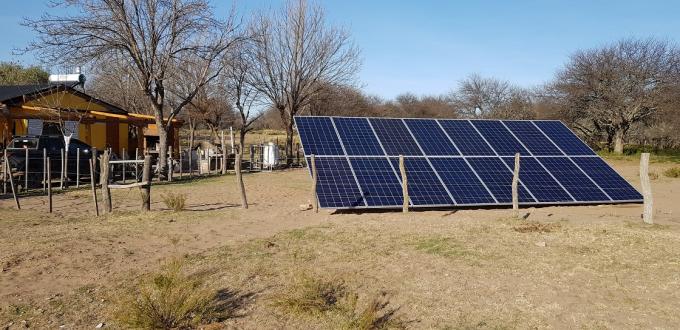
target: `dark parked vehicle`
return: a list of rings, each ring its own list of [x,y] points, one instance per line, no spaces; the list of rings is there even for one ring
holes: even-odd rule
[[[23,178],[26,167],[26,150],[28,150],[28,157],[29,185],[33,186],[37,186],[42,183],[43,175],[43,148],[50,159],[52,178],[59,178],[61,170],[61,150],[66,148],[63,136],[59,135],[44,136],[15,136],[7,148],[8,159],[13,173],[20,173]],[[80,140],[72,138],[70,140],[67,161],[67,176],[71,181],[76,179],[77,158],[78,150],[80,151],[80,170],[81,176],[89,175],[89,161],[92,157],[93,148]],[[24,181],[20,180],[19,184],[23,185]],[[98,165],[94,168],[99,169]],[[94,172],[97,176],[98,171]]]

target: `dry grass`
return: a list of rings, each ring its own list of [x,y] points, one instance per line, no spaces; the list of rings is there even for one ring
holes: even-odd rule
[[[10,200],[0,210],[3,228],[0,235],[0,325],[22,326],[23,320],[36,329],[88,329],[104,321],[107,328],[132,328],[108,313],[124,294],[128,303],[140,297],[139,278],[154,290],[153,277],[168,270],[157,271],[159,259],[181,255],[185,263],[181,276],[210,292],[227,287],[238,288],[233,305],[239,317],[216,316],[219,323],[205,326],[238,329],[315,329],[407,327],[420,329],[569,328],[579,329],[676,328],[680,321],[680,280],[680,229],[674,192],[679,181],[672,179],[659,180],[655,187],[658,225],[642,225],[639,205],[536,207],[526,220],[503,218],[509,210],[471,209],[401,213],[395,212],[300,212],[296,205],[308,198],[308,173],[303,170],[256,174],[248,177],[256,206],[246,211],[229,206],[229,196],[238,196],[231,176],[158,186],[156,196],[169,191],[188,193],[187,212],[166,212],[160,198],[152,198],[152,212],[139,213],[136,192],[113,191],[116,205],[128,203],[127,211],[119,210],[97,222],[82,209],[89,209],[86,198],[70,198],[76,194],[88,195],[89,191],[64,193],[56,197],[57,213],[45,213],[43,196],[22,200],[26,210],[14,211]],[[637,185],[638,164],[630,164],[623,173]],[[209,314],[187,324],[200,328],[213,321]],[[308,285],[290,274],[306,274],[316,282]],[[291,297],[301,297],[312,304],[294,302]]]
[[[667,169],[663,172],[664,176],[672,178],[676,178],[680,177],[680,167],[673,167]]]
[[[558,230],[562,226],[557,223],[545,223],[534,221],[522,221],[520,224],[513,227],[514,231],[522,233],[549,233]]]
[[[181,193],[168,192],[160,195],[162,199],[164,204],[170,209],[176,212],[179,212],[185,209],[186,202],[187,198],[187,194]]]
[[[359,307],[359,295],[349,290],[345,282],[341,279],[326,279],[314,277],[305,274],[301,274],[293,277],[294,281],[283,290],[277,294],[273,301],[275,306],[281,309],[288,315],[300,315],[306,317],[313,317],[337,329],[355,329],[364,330],[387,329],[404,329],[407,323],[396,314],[397,310],[389,307],[389,301],[385,293],[379,293],[374,297],[363,307]]]
[[[194,278],[190,278],[182,273],[182,263],[178,261],[172,261],[164,267],[162,271],[144,276],[140,281],[136,289],[124,296],[119,302],[114,314],[116,319],[120,324],[130,328],[141,329],[176,329],[193,328],[199,325],[216,320],[219,316],[216,299],[216,291],[209,288],[202,282]]]

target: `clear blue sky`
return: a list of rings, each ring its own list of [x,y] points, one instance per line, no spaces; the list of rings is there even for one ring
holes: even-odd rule
[[[680,1],[585,1],[454,1],[320,0],[331,23],[344,26],[350,30],[356,43],[362,51],[363,65],[359,78],[366,92],[390,99],[403,92],[412,92],[419,95],[445,93],[455,86],[457,82],[470,73],[476,73],[508,80],[525,87],[539,85],[549,80],[575,50],[594,47],[626,37],[655,37],[680,42]],[[38,15],[47,9],[44,0],[3,0],[0,12],[0,60],[17,60],[25,64],[33,64],[32,56],[16,57],[11,54],[12,48],[21,47],[34,35],[18,25],[23,15]],[[241,15],[262,8],[276,8],[282,1],[241,0],[237,4]],[[226,13],[231,5],[231,1],[213,0],[218,12]]]

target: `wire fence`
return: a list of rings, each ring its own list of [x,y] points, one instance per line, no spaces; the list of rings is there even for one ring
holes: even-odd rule
[[[4,195],[13,194],[9,186],[13,181],[17,195],[28,195],[47,192],[48,183],[55,189],[64,190],[89,186],[94,182],[99,185],[101,177],[99,159],[101,152],[94,149],[82,150],[78,148],[69,150],[25,149],[4,149],[0,158],[0,192]],[[222,174],[233,172],[237,146],[225,153],[221,149],[230,149],[208,144],[203,145],[199,140],[197,147],[189,150],[179,148],[178,152],[168,151],[168,180],[181,179]],[[305,166],[306,162],[298,142],[292,156],[286,158],[283,146],[271,143],[249,145],[244,149],[241,158],[241,172],[271,171],[281,168]],[[131,153],[123,149],[120,156],[114,155],[110,162],[108,179],[109,183],[129,183],[142,181],[142,162],[125,162],[129,160],[143,160],[145,152],[152,156],[152,173],[158,173],[158,151],[136,149]],[[90,159],[95,163],[94,172],[90,172]],[[161,180],[158,174],[152,177],[156,181]],[[11,174],[13,180],[8,180]]]

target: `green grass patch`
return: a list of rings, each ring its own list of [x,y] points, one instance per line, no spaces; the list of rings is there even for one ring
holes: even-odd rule
[[[472,261],[475,261],[482,258],[482,256],[478,251],[466,247],[456,239],[449,237],[430,237],[428,238],[423,238],[416,241],[415,245],[415,249],[429,254],[450,258],[464,259],[468,259]]]
[[[674,149],[653,150],[653,148],[637,146],[629,146],[624,149],[623,154],[618,154],[604,150],[601,150],[597,152],[601,157],[612,160],[621,160],[630,161],[639,160],[640,156],[643,152],[650,152],[650,162],[661,163],[680,163],[680,150]]]

